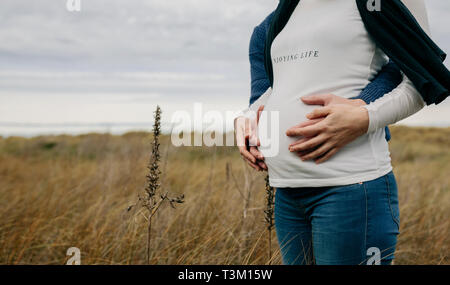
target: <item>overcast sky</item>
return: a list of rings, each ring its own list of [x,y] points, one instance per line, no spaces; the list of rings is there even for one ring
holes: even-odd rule
[[[161,104],[167,121],[175,110],[191,110],[194,102],[203,102],[205,110],[235,110],[245,107],[249,96],[248,42],[253,29],[278,3],[274,0],[82,0],[82,12],[67,12],[65,0],[1,0],[0,9],[0,135],[62,131],[60,126],[65,125],[65,131],[71,132],[80,126],[100,124],[106,124],[121,123],[125,129],[150,122],[156,104]],[[445,51],[450,52],[450,0],[427,0],[433,37]],[[407,121],[408,124],[450,125],[450,104],[447,100],[443,105],[425,110]]]

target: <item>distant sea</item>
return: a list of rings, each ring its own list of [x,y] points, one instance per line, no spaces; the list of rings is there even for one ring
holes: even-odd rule
[[[106,133],[118,135],[136,131],[152,132],[153,122],[126,122],[104,123],[94,123],[90,124],[82,123],[56,123],[52,124],[24,123],[12,123],[0,122],[0,137],[7,137],[15,136],[24,137],[32,137],[50,135],[77,135],[89,133]],[[450,122],[436,122],[432,124],[429,123],[421,124],[417,122],[413,123],[407,123],[401,122],[400,125],[427,127],[450,127]],[[172,127],[170,123],[162,123],[162,132],[168,135],[171,131]]]
[[[44,123],[46,124],[32,123],[5,123],[0,122],[0,136],[7,137],[13,136],[28,137],[33,137],[47,135],[61,135],[65,134],[70,135],[76,135],[90,133],[105,133],[116,134],[118,135],[133,131],[142,131],[149,132],[152,130],[153,122],[138,122],[132,123],[128,122],[120,123],[94,123],[90,124],[82,123],[56,123],[52,124]],[[163,124],[162,129],[164,133],[170,133],[170,124]]]

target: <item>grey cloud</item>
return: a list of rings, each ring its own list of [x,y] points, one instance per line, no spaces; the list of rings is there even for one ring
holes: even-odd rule
[[[210,70],[219,67],[225,69],[232,68],[231,63],[240,64],[246,63],[249,38],[253,27],[263,19],[277,4],[277,0],[125,0],[82,0],[82,11],[78,13],[69,13],[65,8],[65,0],[41,0],[37,1],[25,0],[2,0],[0,15],[0,59],[7,65],[0,68],[6,69],[16,64],[22,66],[28,62],[33,66],[65,69],[104,70],[117,69],[124,70],[158,70],[165,69]],[[446,50],[450,50],[449,18],[450,4],[447,0],[434,0],[428,2],[432,28],[436,40]]]
[[[78,13],[70,13],[65,10],[65,1],[44,0],[36,1],[14,0],[3,0],[0,19],[1,57],[6,59],[13,52],[22,55],[26,58],[37,58],[38,63],[41,58],[53,57],[56,61],[62,58],[68,63],[67,68],[74,62],[85,62],[89,68],[109,68],[115,65],[120,68],[153,64],[160,65],[164,62],[176,61],[188,63],[213,61],[218,62],[241,61],[245,56],[251,28],[255,25],[274,7],[275,1],[269,0],[264,1],[258,0],[245,1],[235,0],[199,0],[195,1],[177,0],[166,1],[122,0],[82,0],[82,11]]]

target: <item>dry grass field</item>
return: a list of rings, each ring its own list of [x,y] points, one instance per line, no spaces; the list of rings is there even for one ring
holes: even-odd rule
[[[147,133],[129,133],[122,136],[91,134],[79,136],[51,136],[28,139],[16,137],[0,138],[0,264],[63,264],[67,261],[66,250],[70,247],[80,247],[82,264],[146,264],[146,221],[143,212],[138,207],[128,210],[129,206],[136,203],[138,193],[143,193],[146,183],[147,166],[150,154],[151,135]],[[263,214],[265,203],[264,174],[254,172],[245,166],[235,148],[228,147],[208,148],[174,148],[167,137],[162,137],[161,150],[162,190],[176,194],[185,193],[185,202],[174,209],[167,205],[161,208],[154,218],[151,257],[151,264],[269,264],[280,264],[280,257],[273,232],[273,259],[269,261],[267,233]],[[401,227],[396,264],[450,264],[450,129],[393,127],[392,131],[393,139],[390,144],[395,172],[398,180],[401,209]]]

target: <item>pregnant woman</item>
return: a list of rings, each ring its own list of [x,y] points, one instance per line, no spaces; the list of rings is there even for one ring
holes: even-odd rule
[[[271,133],[271,136],[260,136],[259,151],[252,150],[255,157],[250,157],[237,131],[241,152],[255,167],[268,168],[271,186],[276,187],[275,216],[276,229],[284,264],[364,264],[382,259],[380,264],[390,264],[393,258],[399,226],[399,215],[396,184],[392,169],[384,127],[418,112],[426,104],[438,103],[448,97],[449,73],[442,63],[443,54],[421,29],[428,30],[423,0],[404,1],[406,8],[400,0],[381,1],[381,11],[369,11],[368,1],[334,0],[281,1],[273,17],[267,37],[265,54],[267,74],[272,87],[251,106],[250,111],[264,108],[259,121],[258,134]],[[403,71],[403,79],[395,89],[368,105],[338,104],[321,108],[311,105],[311,94],[331,94],[344,99],[355,98],[363,90],[388,62],[387,54]],[[345,133],[340,126],[353,125],[357,131]],[[272,123],[277,116],[279,120],[275,127]],[[274,154],[273,145],[280,146]],[[415,15],[416,21],[407,8]]]

